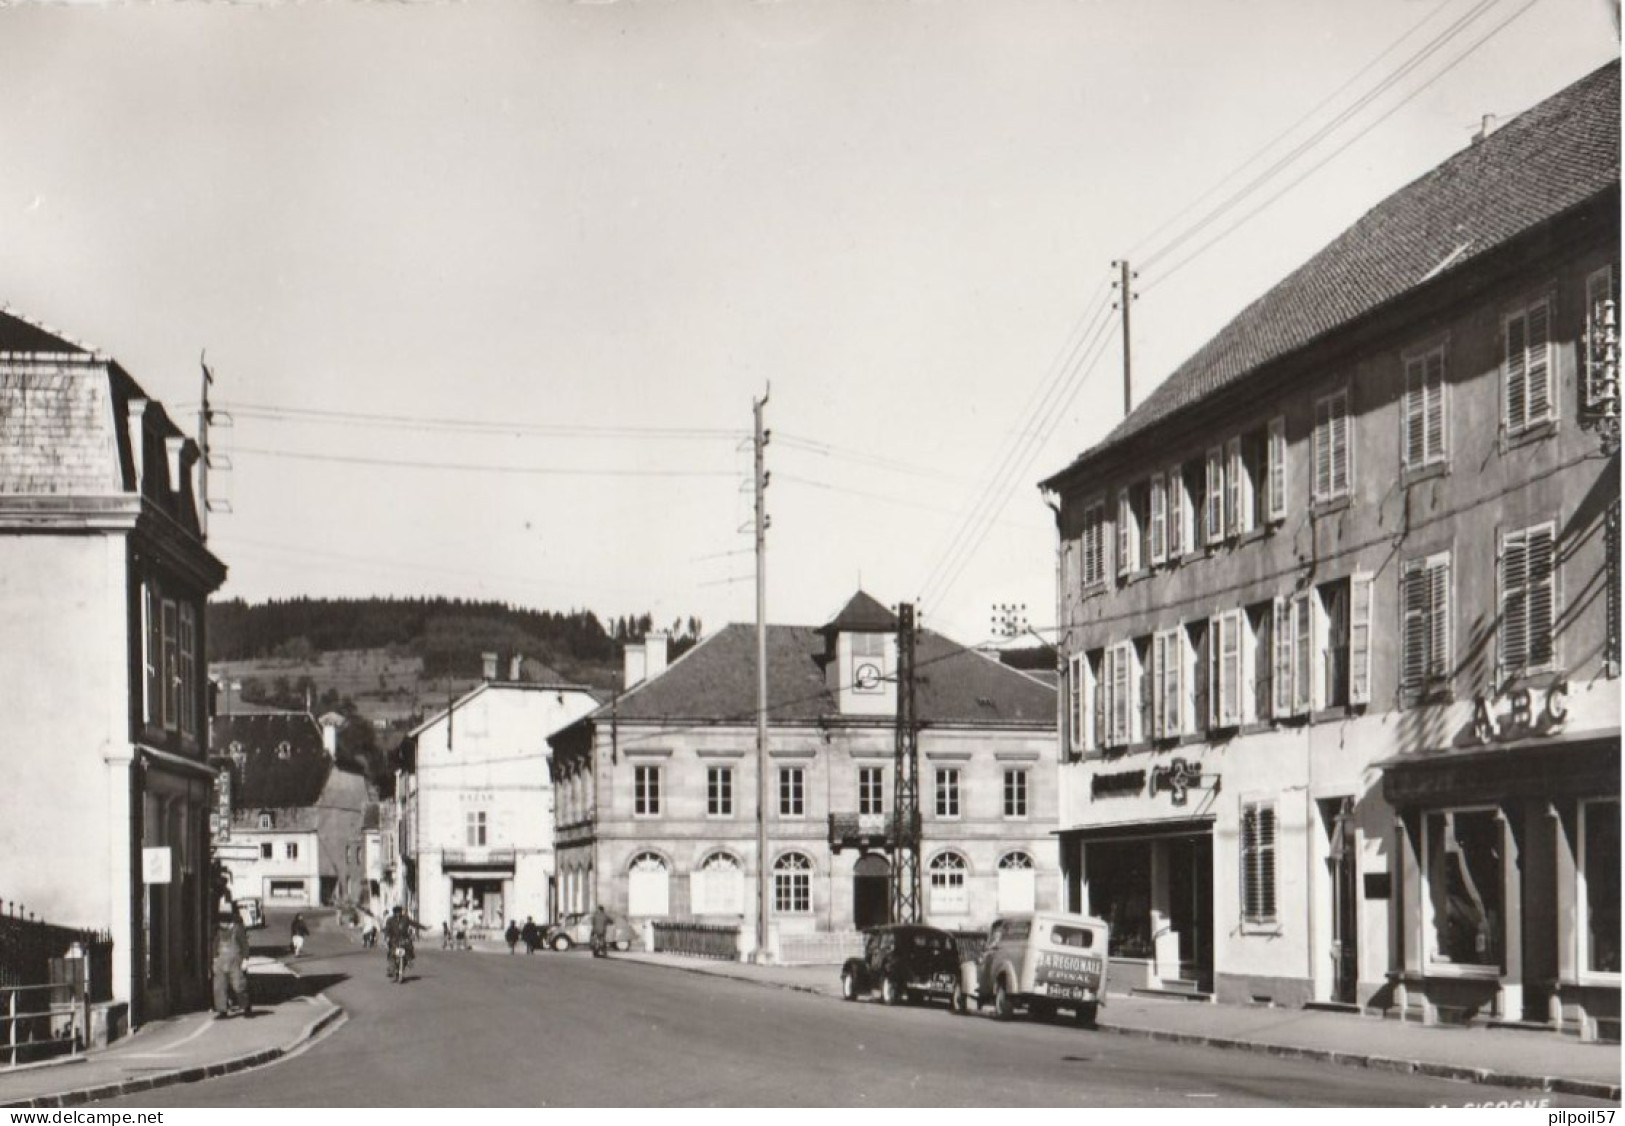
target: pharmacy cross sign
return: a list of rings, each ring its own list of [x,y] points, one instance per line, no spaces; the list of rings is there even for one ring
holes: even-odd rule
[[[1218,788],[1219,780],[1218,775],[1204,775],[1200,769],[1200,763],[1189,763],[1181,758],[1176,758],[1166,766],[1153,768],[1150,774],[1149,792],[1153,796],[1164,790],[1171,794],[1171,803],[1176,806],[1185,806],[1189,789]]]

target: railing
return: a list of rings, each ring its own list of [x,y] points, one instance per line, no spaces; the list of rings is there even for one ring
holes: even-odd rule
[[[739,928],[735,926],[704,925],[693,922],[652,922],[654,951],[697,957],[737,960],[739,951]]]
[[[0,901],[0,986],[36,986],[53,983],[52,962],[68,955],[76,944],[75,956],[87,959],[89,975],[87,994],[91,1002],[109,1001],[112,996],[112,937],[106,932],[57,926],[37,918],[18,904]]]
[[[833,813],[828,816],[829,845],[837,852],[844,848],[876,849],[889,847],[893,842],[898,828],[895,812],[881,814]],[[913,829],[917,840],[920,823],[918,811],[913,816]]]

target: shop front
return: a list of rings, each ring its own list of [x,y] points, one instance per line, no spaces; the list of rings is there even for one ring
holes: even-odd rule
[[[140,955],[134,966],[138,980],[136,1021],[142,1023],[205,1005],[209,989],[207,947],[211,930],[208,837],[208,821],[213,799],[214,773],[188,759],[143,747],[138,756],[140,804],[139,848],[136,858],[139,893],[136,917]]]
[[[1398,902],[1393,979],[1395,1000],[1403,1015],[1432,1022],[1533,1023],[1592,1039],[1618,1040],[1621,978],[1620,921],[1620,742],[1617,728],[1605,733],[1561,734],[1397,756],[1382,763],[1384,796],[1395,811],[1396,898]]]
[[[1062,831],[1060,838],[1069,909],[1104,919],[1110,926],[1111,980],[1125,987],[1208,994],[1214,989],[1213,816],[1099,826]]]

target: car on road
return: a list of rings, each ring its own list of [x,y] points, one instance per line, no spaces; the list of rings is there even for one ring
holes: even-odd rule
[[[863,956],[848,959],[841,969],[842,996],[850,1001],[878,990],[883,1003],[896,1004],[931,997],[950,1001],[960,986],[960,968],[957,942],[950,932],[924,925],[886,925],[865,931]]]
[[[569,951],[575,945],[587,946],[591,941],[592,913],[577,913],[563,916],[559,921],[546,927],[544,932],[543,946],[559,952]],[[635,932],[624,918],[611,914],[607,942],[612,949],[623,952],[631,949]]]
[[[1034,1017],[1051,1017],[1059,1009],[1070,1009],[1078,1023],[1093,1027],[1106,990],[1109,926],[1102,920],[1078,914],[1039,912],[1002,916],[990,925],[986,946],[976,966],[975,981],[968,994],[980,1005],[991,1003],[1000,1019],[1010,1019],[1022,1008]],[[955,996],[955,1011],[965,1012],[964,998]]]

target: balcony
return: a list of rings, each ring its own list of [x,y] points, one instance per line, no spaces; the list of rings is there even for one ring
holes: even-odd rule
[[[833,852],[838,853],[844,848],[879,849],[891,847],[897,830],[895,813],[876,814],[834,813],[829,815],[829,843]],[[917,812],[913,819],[914,837],[918,838],[920,820]]]

